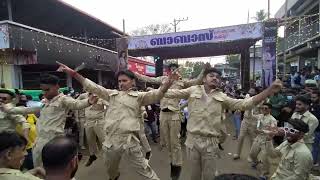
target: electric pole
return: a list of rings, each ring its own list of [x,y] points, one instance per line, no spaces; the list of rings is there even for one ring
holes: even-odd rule
[[[287,56],[286,58],[287,42],[287,27],[288,21],[287,23],[288,12],[287,14],[288,8],[288,0],[286,0],[285,3],[285,17],[284,22],[285,20],[284,29],[284,45],[283,60],[283,79],[285,79],[286,73],[286,62]]]
[[[270,0],[268,0],[268,19],[270,19]]]
[[[175,17],[173,23],[171,23],[174,27],[174,31],[177,32],[177,26],[180,22],[185,21],[189,20],[188,19],[188,16],[187,18],[177,19]]]

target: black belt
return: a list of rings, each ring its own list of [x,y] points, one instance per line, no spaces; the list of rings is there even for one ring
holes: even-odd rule
[[[163,112],[173,112],[173,111],[167,108],[160,110]]]

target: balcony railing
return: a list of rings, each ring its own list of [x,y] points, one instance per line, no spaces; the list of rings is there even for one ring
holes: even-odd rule
[[[291,32],[288,34],[287,41],[287,49],[289,49],[293,47],[301,44],[311,39],[316,36],[319,35],[319,19],[318,19],[307,25],[301,26],[296,30],[298,31]]]

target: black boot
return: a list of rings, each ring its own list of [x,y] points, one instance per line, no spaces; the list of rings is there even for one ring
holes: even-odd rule
[[[180,176],[181,172],[181,166],[176,166],[171,164],[171,179],[174,180],[178,180]]]
[[[97,158],[95,155],[91,155],[85,166],[87,167],[91,165]]]
[[[120,176],[120,174],[114,179],[108,179],[111,180],[118,180]]]

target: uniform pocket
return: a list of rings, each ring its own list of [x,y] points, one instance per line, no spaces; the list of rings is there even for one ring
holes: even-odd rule
[[[200,94],[191,94],[189,100],[188,104],[189,104],[191,110],[192,108],[192,111],[197,112],[203,112],[205,110],[204,105],[203,107],[204,101],[203,103],[201,99],[202,95]]]

